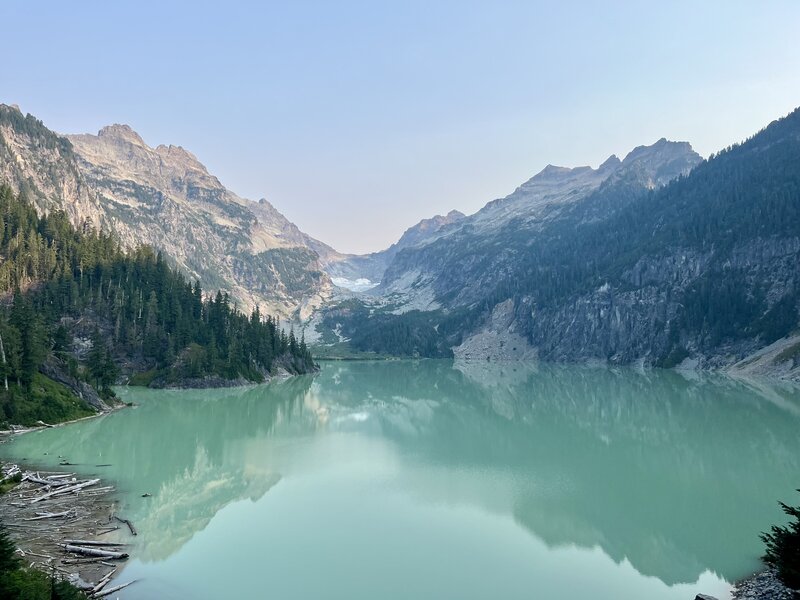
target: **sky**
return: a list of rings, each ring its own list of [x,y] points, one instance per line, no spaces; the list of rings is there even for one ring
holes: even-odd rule
[[[2,0],[4,62],[0,74],[0,102],[18,105],[60,133],[94,132],[109,123],[128,123],[152,146],[174,143],[192,151],[230,190],[250,199],[265,197],[304,231],[344,252],[362,253],[386,248],[419,219],[457,209],[470,214],[494,198],[503,197],[548,164],[596,166],[613,153],[623,157],[633,147],[661,139],[687,140],[704,156],[748,136],[800,105],[800,3],[796,0],[546,1],[415,1],[170,2]]]

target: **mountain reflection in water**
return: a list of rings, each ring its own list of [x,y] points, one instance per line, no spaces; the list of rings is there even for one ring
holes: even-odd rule
[[[800,470],[800,394],[794,386],[742,382],[720,376],[684,375],[677,372],[516,364],[393,361],[325,364],[321,374],[244,389],[167,391],[122,388],[121,395],[138,406],[95,420],[25,435],[0,451],[42,466],[66,456],[82,470],[114,479],[123,495],[123,509],[140,530],[135,555],[142,566],[166,561],[193,543],[223,509],[261,503],[289,481],[308,488],[295,500],[298,513],[335,500],[337,490],[360,485],[356,511],[384,507],[387,531],[377,532],[365,552],[391,551],[392,497],[425,509],[478,511],[515,524],[551,549],[599,549],[617,565],[629,564],[641,576],[655,577],[666,585],[693,584],[710,572],[730,582],[757,568],[761,545],[757,534],[782,517],[775,500],[791,498]],[[219,540],[216,547],[233,542],[256,550],[267,542],[253,534],[253,539]],[[318,543],[335,533],[317,530],[301,533]],[[422,526],[417,537],[420,545],[442,541],[428,540]],[[486,533],[486,552],[492,551],[492,534]],[[358,515],[342,515],[357,524]]]

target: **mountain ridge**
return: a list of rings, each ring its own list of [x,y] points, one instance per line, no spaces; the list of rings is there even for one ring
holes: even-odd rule
[[[64,209],[75,227],[93,227],[113,232],[127,249],[144,243],[164,252],[187,276],[202,280],[206,288],[226,290],[245,310],[257,305],[282,317],[305,316],[323,304],[334,289],[307,237],[269,203],[246,200],[227,189],[192,153],[180,146],[162,144],[152,149],[130,125],[116,124],[103,127],[98,133],[61,136],[46,128],[41,121],[10,106],[0,104],[0,175],[15,191],[24,191],[40,213]]]
[[[374,293],[380,297],[361,306],[351,303],[328,312],[320,322],[338,332],[357,351],[484,360],[598,361],[604,363],[735,369],[755,373],[800,378],[800,166],[800,108],[741,143],[702,160],[687,143],[662,141],[633,149],[622,161],[611,159],[603,164],[612,173],[598,177],[599,169],[547,167],[503,199],[492,202],[431,243],[398,251]]]

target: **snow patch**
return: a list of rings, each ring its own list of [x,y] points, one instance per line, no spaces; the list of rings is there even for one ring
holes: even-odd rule
[[[362,292],[375,287],[379,284],[366,278],[351,279],[343,277],[331,277],[331,281],[338,287],[344,288],[351,291],[358,292]]]

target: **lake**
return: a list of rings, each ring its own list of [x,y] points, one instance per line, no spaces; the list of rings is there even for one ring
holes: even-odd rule
[[[137,407],[73,425],[28,434],[0,447],[0,453],[44,468],[66,456],[82,474],[97,473],[118,485],[122,514],[132,520],[139,532],[131,559],[117,580],[142,579],[119,595],[123,598],[483,599],[492,598],[692,599],[698,591],[727,598],[729,583],[758,569],[762,545],[757,534],[783,518],[777,499],[796,503],[800,477],[800,390],[789,385],[743,382],[724,377],[663,371],[441,361],[325,362],[320,374],[250,388],[168,391],[123,387],[118,394]]]

